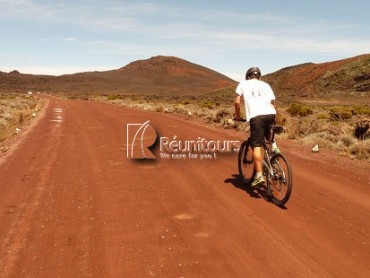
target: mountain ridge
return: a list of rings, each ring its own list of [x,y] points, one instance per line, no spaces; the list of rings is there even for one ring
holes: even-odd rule
[[[29,90],[55,92],[65,92],[119,94],[137,94],[182,95],[186,94],[191,95],[198,95],[207,92],[216,91],[226,87],[233,86],[235,81],[224,75],[208,68],[190,62],[180,58],[169,56],[156,56],[145,60],[139,60],[132,62],[125,66],[115,70],[87,72],[57,76],[47,76],[7,73],[0,73],[1,83],[0,90],[12,89],[23,90]]]
[[[273,73],[264,76],[263,79],[268,82],[279,95],[285,97],[319,97],[342,96],[346,95],[361,96],[368,95],[370,88],[370,53],[357,56],[325,63],[306,63],[283,68]]]
[[[147,59],[134,61],[123,67],[114,70],[86,72],[57,76],[22,74],[15,70],[8,73],[0,72],[0,92],[18,92],[37,91],[50,93],[105,94],[137,94],[160,95],[204,95],[226,89],[232,92],[235,88],[237,82],[222,74],[213,70],[177,57],[159,55]],[[279,98],[287,99],[308,98],[324,98],[348,96],[355,97],[370,97],[370,53],[326,63],[305,63],[286,67],[261,77],[270,84]]]

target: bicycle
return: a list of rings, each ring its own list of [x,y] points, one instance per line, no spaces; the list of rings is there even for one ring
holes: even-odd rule
[[[265,177],[265,186],[267,190],[267,195],[268,199],[281,208],[289,199],[292,191],[293,182],[292,177],[292,168],[290,163],[286,156],[281,152],[273,153],[272,150],[272,144],[274,141],[275,133],[282,128],[271,124],[269,133],[263,145],[264,152],[263,167],[263,174]],[[249,186],[255,175],[255,170],[253,158],[253,150],[250,144],[250,137],[245,141],[243,142],[239,150],[238,159],[238,165],[239,175],[244,183],[245,181]],[[243,118],[241,121],[245,121]]]

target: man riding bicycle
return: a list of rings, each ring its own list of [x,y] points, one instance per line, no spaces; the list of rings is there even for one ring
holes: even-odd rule
[[[257,67],[250,67],[246,73],[246,80],[241,81],[236,88],[235,107],[235,120],[240,120],[241,97],[244,99],[246,114],[246,119],[250,124],[250,129],[251,145],[253,149],[253,157],[256,173],[253,181],[251,184],[252,187],[256,187],[263,184],[265,181],[262,172],[262,168],[263,154],[262,147],[269,132],[269,128],[275,121],[276,115],[275,100],[275,96],[269,84],[261,80],[261,70]],[[276,152],[278,151],[276,144],[273,144],[273,151]]]

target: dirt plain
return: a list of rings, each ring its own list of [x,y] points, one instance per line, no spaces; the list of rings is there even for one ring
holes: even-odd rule
[[[139,162],[127,159],[126,128],[129,123],[142,123],[149,120],[159,135],[184,139],[203,137],[215,140],[243,139],[245,135],[233,131],[207,127],[198,122],[180,118],[173,115],[135,110],[92,101],[70,100],[51,97],[43,118],[0,165],[0,277],[370,277],[370,180],[369,163],[340,157],[335,153],[323,150],[316,154],[310,153],[310,148],[296,145],[292,142],[280,140],[279,145],[293,164],[294,186],[291,198],[283,209],[268,202],[262,192],[250,192],[237,178],[237,154],[219,154],[216,159],[159,159]]]

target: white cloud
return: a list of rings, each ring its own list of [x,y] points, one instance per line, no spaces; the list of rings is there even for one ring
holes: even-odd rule
[[[0,5],[7,5],[16,6],[21,5],[28,4],[31,2],[27,0],[0,0]]]
[[[77,67],[65,67],[59,66],[61,67],[55,66],[56,67],[40,66],[18,66],[10,67],[6,66],[2,67],[0,65],[0,71],[7,72],[9,72],[15,70],[19,71],[20,73],[27,74],[53,75],[71,74],[76,73],[82,72],[97,71],[103,71],[112,70],[112,68],[106,67],[94,67],[90,66],[90,67],[85,66]]]
[[[61,38],[63,37],[60,37],[56,38],[40,38],[39,40],[43,42],[66,42],[68,43],[77,41],[78,40],[74,37],[67,37]]]
[[[211,7],[206,10],[192,8],[187,4],[180,5],[172,3],[165,5],[152,2],[130,1],[68,1],[0,0],[0,18],[2,25],[0,29],[5,31],[11,29],[11,21],[29,24],[37,23],[35,28],[45,31],[38,41],[39,45],[32,45],[32,39],[27,41],[30,45],[29,49],[19,46],[16,50],[24,53],[12,53],[12,47],[5,44],[3,53],[6,53],[9,63],[17,63],[8,56],[28,55],[27,64],[39,62],[45,65],[50,65],[42,61],[41,48],[47,46],[49,51],[54,46],[68,44],[68,52],[79,57],[78,63],[91,64],[92,58],[97,57],[111,63],[121,59],[129,62],[138,57],[144,58],[158,54],[178,56],[196,62],[214,59],[210,62],[214,64],[216,58],[221,64],[224,59],[230,59],[231,52],[236,57],[252,55],[257,52],[274,53],[279,54],[293,52],[311,57],[322,53],[346,56],[368,53],[370,48],[370,39],[361,33],[351,32],[356,30],[354,22],[347,23],[344,19],[340,24],[331,24],[328,19],[303,18],[292,14],[275,14],[268,12],[253,13],[246,9],[241,16],[240,11],[225,8],[224,10]],[[84,70],[96,70],[89,67],[81,68],[31,67],[38,73],[60,74]],[[230,72],[229,76],[237,79],[240,75]],[[36,48],[38,52],[31,53]],[[241,63],[238,59],[235,63]]]

